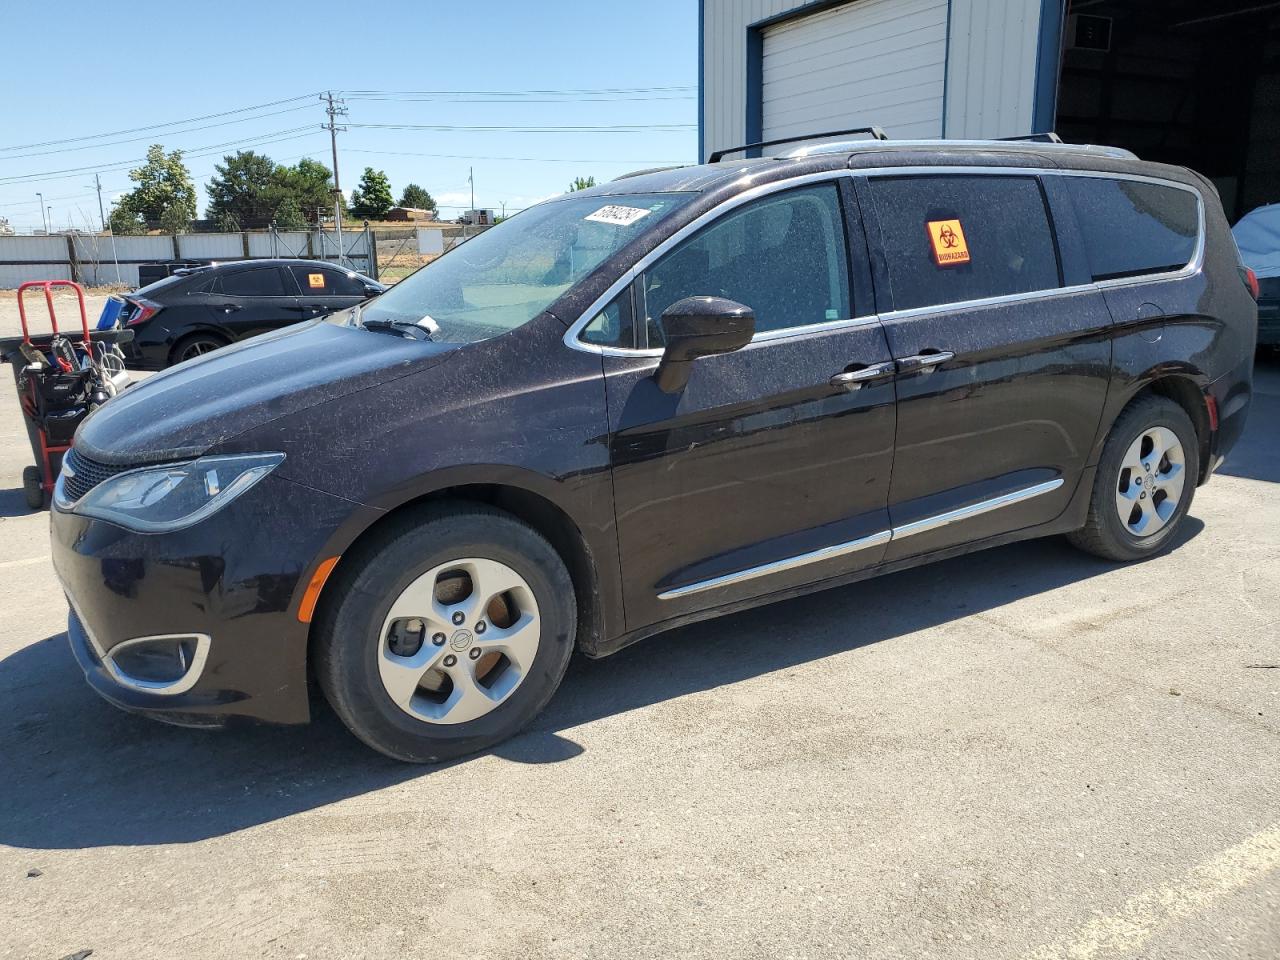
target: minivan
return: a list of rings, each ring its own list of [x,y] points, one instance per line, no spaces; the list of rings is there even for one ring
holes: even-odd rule
[[[235,717],[294,724],[309,720],[313,685],[359,739],[391,757],[429,763],[481,750],[521,730],[551,699],[574,651],[596,658],[678,625],[1025,538],[1059,534],[1108,561],[1140,561],[1174,545],[1193,498],[1240,436],[1250,402],[1257,305],[1213,185],[1191,170],[1141,161],[1124,150],[1046,142],[890,142],[847,139],[631,176],[535,205],[461,245],[367,303],[197,357],[120,394],[83,421],[59,479],[51,516],[55,566],[70,602],[69,643],[92,688],[117,706],[181,724],[216,725]]]

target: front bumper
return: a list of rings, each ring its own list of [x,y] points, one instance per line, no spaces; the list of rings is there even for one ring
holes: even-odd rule
[[[179,723],[216,724],[231,716],[281,723],[304,723],[310,718],[306,660],[309,626],[296,617],[307,582],[321,559],[336,555],[378,512],[273,475],[208,519],[182,531],[166,534],[141,534],[56,509],[51,512],[53,562],[73,609],[67,626],[71,648],[91,687],[111,703],[130,711],[156,714]],[[120,645],[142,637],[202,634],[210,639],[194,683],[176,693],[134,688],[104,661]]]

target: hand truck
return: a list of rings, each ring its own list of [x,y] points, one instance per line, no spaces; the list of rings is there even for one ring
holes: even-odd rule
[[[23,470],[23,487],[28,506],[41,510],[50,500],[64,453],[70,449],[76,428],[89,412],[129,383],[116,345],[133,339],[133,330],[90,331],[83,287],[70,280],[24,281],[16,292],[22,331],[21,338],[0,338],[0,361],[13,364],[20,405],[36,463]],[[53,296],[54,287],[70,287],[76,292],[81,320],[78,343],[59,331]],[[50,320],[51,333],[31,335],[24,298],[28,289],[43,289]]]

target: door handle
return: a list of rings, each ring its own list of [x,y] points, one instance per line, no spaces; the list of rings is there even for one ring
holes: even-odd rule
[[[920,371],[930,372],[933,367],[954,359],[955,354],[950,351],[931,351],[902,358],[897,361],[897,371],[902,374]]]
[[[873,364],[854,370],[847,370],[831,377],[829,381],[832,386],[841,388],[851,391],[860,389],[864,383],[892,375],[896,372],[896,366],[893,360],[881,363]]]
[[[223,313],[231,313],[242,309],[241,305],[233,304],[226,304],[220,308]]]

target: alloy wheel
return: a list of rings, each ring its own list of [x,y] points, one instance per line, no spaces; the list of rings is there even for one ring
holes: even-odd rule
[[[1186,477],[1185,454],[1181,443],[1173,431],[1163,426],[1155,426],[1143,431],[1131,444],[1122,460],[1115,499],[1116,509],[1122,524],[1129,533],[1139,538],[1153,535],[1165,527],[1178,509]]]
[[[205,339],[198,339],[187,345],[183,350],[180,356],[180,361],[190,360],[218,349],[222,345],[214,341]]]
[[[394,601],[379,634],[378,666],[385,691],[401,710],[421,721],[443,724],[465,723],[487,714],[512,695],[530,671],[539,646],[541,627],[537,605],[531,588],[517,572],[498,561],[468,557],[441,565],[414,579]]]

